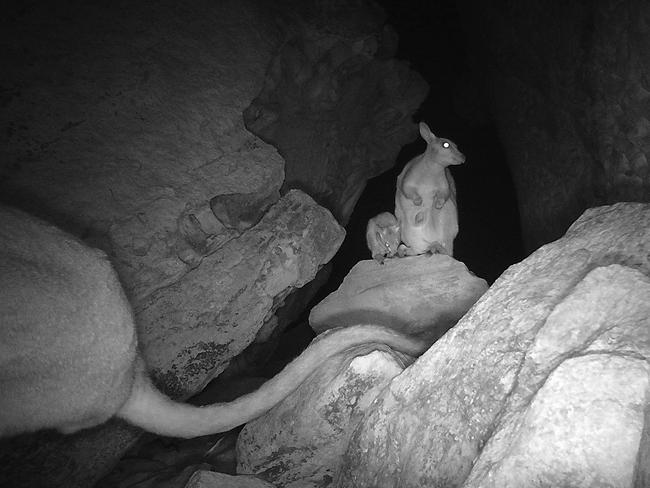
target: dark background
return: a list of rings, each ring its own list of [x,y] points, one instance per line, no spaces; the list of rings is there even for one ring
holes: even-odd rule
[[[378,2],[386,11],[388,23],[394,27],[399,36],[398,58],[409,62],[413,68],[421,74],[430,86],[429,95],[414,118],[416,122],[425,121],[436,135],[448,138],[454,141],[467,158],[465,164],[451,169],[456,182],[460,230],[455,242],[454,257],[466,264],[470,271],[492,283],[508,266],[525,258],[515,191],[502,147],[497,136],[496,129],[482,103],[481,86],[469,64],[466,52],[466,37],[461,26],[458,10],[454,1],[431,2],[427,1],[399,2],[384,0]],[[346,227],[347,237],[334,261],[333,273],[324,293],[334,291],[352,266],[360,260],[371,258],[364,240],[367,220],[383,211],[394,211],[395,182],[400,171],[411,158],[424,151],[425,142],[418,136],[417,140],[403,148],[393,169],[369,181]]]

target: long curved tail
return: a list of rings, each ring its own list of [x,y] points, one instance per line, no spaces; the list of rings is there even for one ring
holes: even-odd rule
[[[304,352],[290,363],[277,375],[261,386],[258,390],[242,396],[233,401],[200,407],[174,402],[156,389],[142,369],[137,367],[135,381],[131,396],[119,411],[118,416],[143,429],[162,435],[187,438],[227,431],[259,416],[274,406],[290,394],[315,370],[328,358],[356,346],[371,343],[380,343],[412,356],[419,356],[427,349],[428,344],[382,326],[372,325],[356,325],[351,327],[330,330],[316,338]]]

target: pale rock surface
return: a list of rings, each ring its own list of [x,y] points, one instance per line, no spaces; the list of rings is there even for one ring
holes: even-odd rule
[[[202,470],[194,473],[184,488],[273,488],[273,485],[253,476],[233,476],[221,473]]]
[[[605,486],[618,487],[634,487],[635,465],[644,428],[644,411],[650,401],[650,366],[647,361],[650,351],[650,279],[641,272],[619,265],[594,268],[552,312],[529,350],[519,376],[519,382],[510,395],[498,427],[476,462],[465,487],[501,487],[505,488],[534,485],[542,487],[568,486],[577,487]]]
[[[252,342],[263,324],[274,319],[273,314],[280,300],[290,290],[304,285],[313,279],[320,266],[331,259],[344,238],[344,231],[334,220],[330,212],[315,203],[309,196],[298,190],[292,190],[284,196],[269,210],[258,224],[243,234],[202,259],[201,266],[176,282],[151,295],[136,309],[137,317],[145,326],[141,341],[147,365],[154,378],[161,379],[169,392],[182,397],[197,390],[226,367],[230,358],[237,355]]]
[[[338,470],[350,436],[366,410],[382,389],[403,370],[405,358],[383,345],[370,344],[365,346],[352,349],[325,362],[315,373],[284,401],[263,416],[247,424],[242,431],[237,442],[238,473],[253,473],[277,486],[298,488],[329,486]]]
[[[648,435],[650,330],[650,204],[621,203],[587,210],[559,240],[542,247],[524,261],[508,269],[460,322],[382,392],[352,437],[343,468],[334,484],[341,487],[520,486],[647,486],[650,475]]]
[[[330,328],[366,323],[381,325],[424,339],[432,343],[453,326],[488,289],[486,281],[472,274],[464,264],[447,255],[437,254],[388,259],[382,265],[373,260],[361,261],[354,266],[338,289],[312,309],[309,319],[311,327],[319,333]]]

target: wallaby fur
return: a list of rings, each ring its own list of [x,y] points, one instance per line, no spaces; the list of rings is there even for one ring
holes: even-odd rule
[[[455,183],[448,168],[449,165],[458,165],[464,163],[465,157],[451,140],[436,137],[424,121],[419,123],[420,135],[428,143],[425,152],[408,162],[397,179],[395,202],[395,215],[399,223],[403,245],[400,246],[399,255],[417,255],[429,252],[453,255],[453,242],[458,232],[458,220]]]
[[[55,227],[17,210],[0,206],[0,393],[0,438],[50,427],[68,433],[100,424],[115,415],[151,432],[169,436],[190,437],[226,431],[257,417],[278,403],[298,387],[325,359],[354,346],[369,343],[383,343],[412,356],[420,355],[426,348],[425,344],[384,327],[369,325],[359,325],[322,334],[297,358],[282,371],[256,391],[230,402],[200,407],[174,402],[157,390],[147,376],[145,365],[138,351],[133,314],[116,274],[104,252],[89,247]]]

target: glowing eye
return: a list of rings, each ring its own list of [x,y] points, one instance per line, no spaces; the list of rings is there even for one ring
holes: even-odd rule
[[[445,148],[449,148],[450,146],[449,142],[446,142],[446,141],[442,143],[442,147]]]

